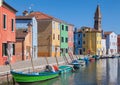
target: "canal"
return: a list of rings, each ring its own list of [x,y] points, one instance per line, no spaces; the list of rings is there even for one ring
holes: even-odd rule
[[[39,82],[28,84],[29,83],[25,84],[18,84],[21,85],[120,85],[120,58],[115,58],[113,59],[102,59],[95,62],[95,61],[87,63],[87,65],[86,66],[81,68],[77,71],[73,73],[70,73],[62,74],[60,77],[46,81],[42,82]]]

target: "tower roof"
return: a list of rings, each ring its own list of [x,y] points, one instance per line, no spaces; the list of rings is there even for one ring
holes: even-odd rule
[[[100,6],[98,4],[97,6],[95,14],[95,17],[93,18],[101,18],[102,16],[101,17]]]

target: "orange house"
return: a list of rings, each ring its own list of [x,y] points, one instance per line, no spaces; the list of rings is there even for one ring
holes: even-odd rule
[[[2,0],[0,0],[0,65],[4,65],[6,63],[4,62],[8,60],[8,51],[7,53],[8,44],[10,44],[9,46],[11,47],[11,51],[9,52],[11,52],[11,56],[12,56],[10,59],[12,63],[15,62],[15,49],[14,51],[15,45],[14,46],[15,40],[15,36],[16,38],[15,34],[16,30],[15,21],[15,15],[17,11],[5,2]]]

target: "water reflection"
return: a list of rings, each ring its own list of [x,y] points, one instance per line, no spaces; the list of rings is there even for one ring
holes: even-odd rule
[[[86,67],[82,68],[81,68],[77,71],[75,73],[71,73],[63,74],[59,77],[54,79],[42,82],[33,83],[29,84],[24,84],[25,85],[120,85],[120,59],[116,58],[117,59],[105,59],[94,62],[90,62]],[[19,84],[22,85],[23,85],[23,84]]]

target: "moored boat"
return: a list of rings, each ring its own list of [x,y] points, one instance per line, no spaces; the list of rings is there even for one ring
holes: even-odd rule
[[[63,66],[59,66],[59,70],[61,74],[62,73],[71,72],[73,69],[74,68],[70,65],[61,65]]]
[[[13,77],[16,82],[32,82],[43,81],[51,79],[59,76],[59,71],[55,72],[44,72],[46,71],[42,72],[34,72],[30,73],[18,72],[12,70],[11,73]]]
[[[72,64],[74,69],[79,69],[80,68],[80,64],[78,60],[74,60],[71,62],[71,66]]]

